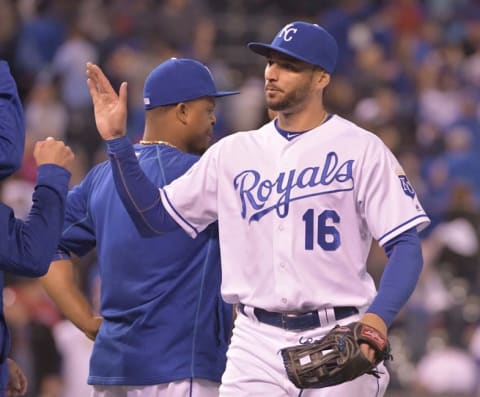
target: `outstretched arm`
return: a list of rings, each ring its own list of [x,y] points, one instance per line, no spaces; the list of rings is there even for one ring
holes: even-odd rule
[[[45,274],[59,241],[63,226],[65,204],[70,174],[64,167],[73,160],[73,152],[60,141],[50,138],[45,141],[38,142],[35,148],[34,154],[38,167],[37,183],[33,195],[33,203],[26,222],[16,219],[12,209],[0,202],[0,233],[2,237],[0,241],[0,270],[19,275],[33,277]]]
[[[21,167],[25,143],[25,126],[23,110],[18,93],[16,84],[12,77],[7,63],[0,60],[0,178],[8,177]]]
[[[152,236],[173,230],[179,227],[165,210],[162,204],[158,188],[145,175],[139,164],[130,141],[125,137],[126,129],[127,101],[127,83],[122,83],[118,96],[100,68],[95,64],[87,63],[87,82],[93,103],[97,128],[101,136],[107,142],[114,180],[119,196],[140,233],[144,236]]]

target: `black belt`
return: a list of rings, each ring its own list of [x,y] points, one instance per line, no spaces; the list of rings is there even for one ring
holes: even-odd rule
[[[329,324],[323,324],[321,323],[318,311],[312,311],[300,313],[276,312],[272,312],[258,308],[254,308],[253,312],[255,316],[260,322],[288,330],[303,330],[323,326]],[[359,313],[358,309],[354,307],[334,307],[335,320],[339,320]],[[245,305],[238,303],[238,309],[242,314],[247,315],[245,312]]]

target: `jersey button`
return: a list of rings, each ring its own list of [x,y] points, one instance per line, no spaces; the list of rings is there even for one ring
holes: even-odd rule
[[[288,301],[286,298],[283,298],[281,299],[282,303],[286,304]]]
[[[283,225],[279,225],[278,228],[279,231],[283,231],[284,230],[284,226]]]
[[[281,262],[280,265],[281,268],[285,268],[286,265],[285,262]]]

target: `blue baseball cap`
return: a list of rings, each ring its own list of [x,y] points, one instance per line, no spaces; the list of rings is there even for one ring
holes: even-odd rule
[[[338,52],[337,42],[333,36],[323,28],[318,25],[299,21],[288,24],[281,29],[270,44],[254,42],[248,43],[248,47],[254,52],[267,57],[273,51],[279,52],[308,63],[321,67],[330,74],[334,71],[337,60]]]
[[[171,58],[156,67],[146,78],[144,86],[144,103],[146,111],[161,106],[170,105],[193,100],[203,97],[219,97],[237,94],[240,91],[217,91],[211,72],[206,66],[196,60],[184,58]]]

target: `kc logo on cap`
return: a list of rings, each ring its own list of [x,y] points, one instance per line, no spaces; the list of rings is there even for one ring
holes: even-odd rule
[[[323,28],[318,25],[300,21],[296,21],[288,24],[279,31],[270,44],[254,42],[247,45],[254,52],[264,56],[269,57],[272,51],[281,53],[290,56],[294,58],[320,67],[329,73],[333,73],[337,61],[338,49],[336,41],[332,35]]]
[[[298,30],[299,29],[295,28],[293,23],[286,25],[280,32],[278,36],[282,38],[286,41],[291,41],[293,38],[293,34],[295,34]]]

